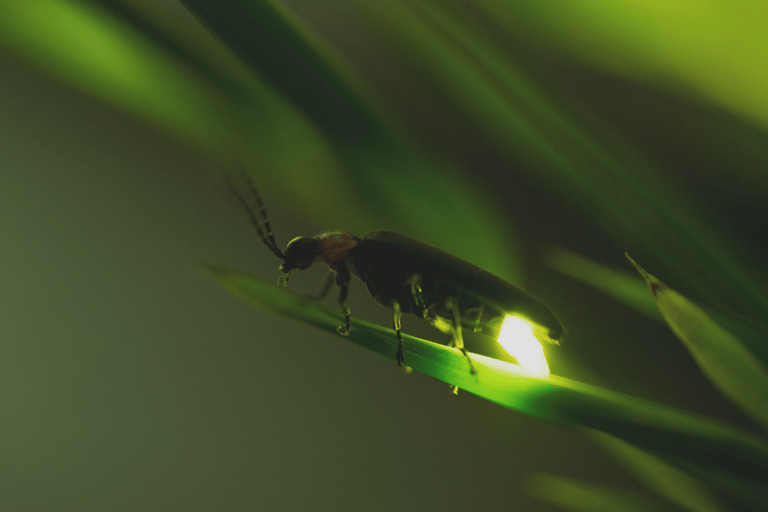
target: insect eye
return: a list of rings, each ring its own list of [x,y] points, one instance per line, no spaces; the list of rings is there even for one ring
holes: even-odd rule
[[[297,237],[289,242],[286,247],[285,254],[285,261],[290,267],[300,269],[308,268],[314,260],[318,249],[317,241],[309,237]]]

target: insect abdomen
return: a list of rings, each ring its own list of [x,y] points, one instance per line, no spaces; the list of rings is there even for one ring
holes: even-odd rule
[[[392,300],[397,300],[404,312],[423,316],[422,306],[413,297],[411,281],[418,275],[426,305],[435,316],[447,318],[448,312],[441,305],[447,300],[455,300],[471,322],[473,313],[483,308],[481,323],[485,323],[482,330],[493,329],[496,322],[506,314],[518,313],[547,329],[550,339],[559,340],[565,335],[565,329],[552,312],[536,298],[523,290],[472,264],[434,247],[392,232],[378,231],[367,234],[361,239],[353,254],[355,265],[361,277],[377,301],[390,306]],[[462,320],[464,327],[471,328],[466,322]]]

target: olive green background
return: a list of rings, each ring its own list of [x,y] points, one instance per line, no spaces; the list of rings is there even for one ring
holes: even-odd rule
[[[574,430],[527,418],[466,394],[450,395],[444,384],[418,374],[406,374],[391,362],[311,328],[258,312],[228,294],[197,266],[201,262],[224,265],[276,280],[279,261],[261,244],[220,178],[229,165],[166,131],[49,78],[16,53],[0,48],[0,421],[0,508],[10,511],[163,510],[558,510],[525,494],[526,476],[537,471],[632,489],[641,488],[607,453]],[[294,7],[370,82],[391,116],[400,118],[418,141],[457,169],[486,196],[518,259],[508,267],[522,285],[556,310],[572,334],[562,347],[549,351],[552,372],[695,411],[753,431],[751,424],[709,384],[671,332],[597,292],[546,267],[546,256],[552,247],[562,247],[630,272],[623,254],[632,244],[607,235],[585,206],[519,169],[522,164],[497,149],[466,117],[366,35],[342,9],[323,11],[298,3]],[[765,170],[768,138],[758,125],[691,93],[616,76],[548,46],[530,44],[516,58],[563,102],[657,165],[677,192],[759,262],[766,258],[766,192],[764,177],[744,178]],[[295,236],[348,226],[321,224],[311,211],[355,199],[325,190],[308,206],[277,178],[259,184],[280,246]],[[350,299],[353,315],[387,325],[390,317],[355,280]],[[293,277],[290,287],[310,294],[320,287],[325,271],[314,269]],[[442,342],[442,335],[408,318],[407,332]],[[180,25],[195,23],[180,7],[168,8]],[[473,349],[492,354],[494,349],[477,340]],[[675,279],[640,263],[673,286]],[[365,212],[349,224],[366,225]]]

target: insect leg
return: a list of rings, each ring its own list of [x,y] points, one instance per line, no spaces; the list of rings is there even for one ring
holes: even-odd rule
[[[428,312],[421,286],[421,275],[417,274],[413,274],[408,281],[410,284],[412,301],[414,306],[412,310],[416,315],[417,311],[422,318],[427,318]]]
[[[340,334],[345,336],[349,334],[351,328],[350,325],[350,309],[347,303],[347,298],[349,286],[351,278],[348,268],[343,266],[339,268],[338,267],[336,275],[337,281],[340,287],[340,291],[338,301],[339,304],[345,317],[345,325],[341,325],[337,327],[337,331]]]
[[[470,367],[470,372],[473,376],[477,373],[470,357],[464,346],[462,334],[462,329],[461,316],[457,302],[450,300],[446,305],[448,309],[453,311],[454,318],[451,326],[452,342],[453,346],[461,351],[469,363]]]
[[[286,272],[283,272],[279,278],[278,279],[277,284],[280,286],[287,286],[287,284],[291,275],[298,271],[300,269],[293,269]]]
[[[312,299],[320,301],[326,297],[336,278],[336,271],[331,270],[326,281],[317,296],[311,296]]]
[[[485,305],[481,304],[479,308],[477,310],[477,317],[474,324],[473,328],[474,332],[478,332],[482,330],[482,326],[481,323],[484,311]]]
[[[401,330],[401,320],[402,314],[401,309],[399,303],[395,300],[392,301],[393,315],[393,329],[395,330],[398,340],[398,347],[396,355],[396,359],[399,366],[404,366],[403,344],[403,340]]]

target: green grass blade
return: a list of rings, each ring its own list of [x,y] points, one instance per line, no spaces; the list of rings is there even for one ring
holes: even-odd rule
[[[359,150],[366,151],[365,145],[391,137],[390,128],[374,108],[362,85],[334,54],[280,4],[267,0],[224,0],[216,3],[203,0],[182,0],[183,4],[214,34],[225,44],[247,65],[302,110],[329,138],[340,144],[356,141],[363,146]]]
[[[150,4],[141,6],[130,0],[103,0],[99,3],[114,16],[140,33],[157,48],[172,56],[203,77],[225,89],[245,85],[247,73],[243,66],[234,58],[227,59],[223,52],[203,44],[193,45],[189,40],[192,36],[183,32],[176,27],[170,26],[167,12]]]
[[[566,510],[581,512],[678,512],[684,510],[670,504],[661,502],[637,493],[602,486],[592,485],[570,479],[544,474],[534,474],[529,477],[527,484],[529,494],[539,499],[559,506]]]
[[[764,365],[732,334],[710,318],[706,313],[681,294],[668,287],[657,278],[647,272],[627,255],[627,257],[645,280],[661,313],[673,332],[683,343],[710,381],[735,403],[764,426],[768,428],[768,373]]]
[[[0,3],[0,40],[44,69],[70,84],[153,120],[193,138],[201,140],[213,137],[216,130],[222,130],[221,118],[215,113],[225,106],[217,100],[198,81],[192,79],[185,69],[157,50],[132,29],[104,11],[85,4],[55,0],[41,0],[37,2],[11,1]]]
[[[615,437],[594,431],[590,434],[601,444],[607,448],[618,458],[641,480],[658,494],[671,502],[675,503],[683,509],[693,512],[724,512],[723,507],[707,488],[703,484],[682,471],[647,453]]]
[[[491,16],[511,31],[556,45],[565,51],[619,75],[676,91],[687,87],[704,101],[717,103],[747,119],[757,120],[764,128],[768,128],[768,99],[764,93],[768,75],[768,63],[757,49],[768,47],[768,38],[764,22],[768,15],[768,6],[763,2],[749,2],[734,4],[707,3],[619,2],[603,0],[589,2],[567,1],[554,4],[538,2],[510,2],[495,0],[480,0]],[[722,87],[723,76],[733,83],[733,87]]]
[[[148,28],[137,29],[134,17],[128,22],[101,7],[75,1],[53,0],[34,1],[9,0],[0,2],[0,44],[7,46],[36,66],[69,85],[103,100],[180,136],[212,153],[229,159],[234,152],[264,163],[277,175],[312,164],[317,173],[328,166],[328,151],[311,126],[274,94],[254,80],[244,84],[195,62],[179,48],[158,36],[147,37]],[[297,144],[303,148],[301,152],[291,151]]]
[[[404,334],[406,363],[414,369],[503,406],[549,421],[574,426],[585,426],[605,432],[659,456],[686,461],[691,464],[730,474],[758,492],[768,493],[753,477],[758,474],[768,474],[768,444],[749,435],[690,413],[556,376],[545,379],[531,377],[522,367],[479,355],[472,355],[478,375],[470,375],[466,361],[460,351]],[[304,322],[338,336],[335,329],[341,322],[340,314],[296,293],[248,274],[209,265],[208,270],[217,281],[245,301],[264,311]],[[397,344],[396,335],[389,329],[354,319],[349,337],[339,338],[362,346],[394,361]]]
[[[339,58],[282,6],[267,0],[224,0],[217,2],[202,0],[183,0],[183,4],[251,69],[300,110],[324,135],[340,160],[341,179],[354,193],[342,199],[364,215],[370,215],[379,220],[375,228],[399,231],[445,249],[506,278],[515,273],[516,250],[511,244],[507,227],[500,224],[493,207],[477,185],[415,145],[378,104],[356,76]],[[348,230],[357,230],[355,216],[350,216]]]
[[[752,278],[760,271],[714,228],[718,223],[682,199],[686,196],[652,164],[642,162],[612,134],[595,132],[588,121],[557,107],[495,41],[483,24],[460,4],[441,2],[420,2],[407,6],[397,2],[376,3],[358,2],[368,13],[369,24],[426,80],[515,161],[522,161],[520,172],[528,171],[569,200],[581,203],[583,211],[590,212],[595,222],[612,236],[652,254],[704,301],[710,301],[714,292],[722,301],[713,300],[708,306],[760,319],[768,309],[768,293],[763,282]],[[686,259],[670,258],[666,247],[686,246],[693,257]],[[705,287],[701,276],[714,276]],[[494,2],[512,9],[508,2]]]
[[[615,270],[563,249],[554,249],[546,257],[549,266],[559,272],[590,285],[647,316],[661,322],[665,322],[656,304],[652,295],[648,294],[647,285],[624,272]],[[715,319],[718,324],[730,331],[761,361],[768,361],[768,349],[763,342],[768,331],[764,325],[742,316],[719,314]]]
[[[108,2],[111,10],[77,1],[49,0],[34,2],[11,0],[0,3],[0,44],[4,44],[60,80],[178,134],[223,159],[227,167],[236,164],[260,168],[259,183],[278,182],[291,189],[290,199],[314,214],[321,226],[338,225],[359,233],[379,228],[395,229],[440,246],[510,279],[516,275],[516,249],[478,187],[414,148],[382,115],[353,75],[284,12],[269,2],[200,2],[196,11],[249,66],[259,72],[259,78],[243,70],[211,65],[193,56],[183,43],[166,36],[141,15],[115,1]],[[343,197],[333,209],[327,208],[328,197]],[[265,86],[258,78],[266,80],[274,89]]]
[[[649,317],[662,321],[663,320],[652,298],[648,296],[646,288],[635,276],[606,267],[574,253],[563,249],[558,249],[550,252],[547,259],[550,267],[566,275],[590,285],[617,299],[621,302],[630,306]]]

